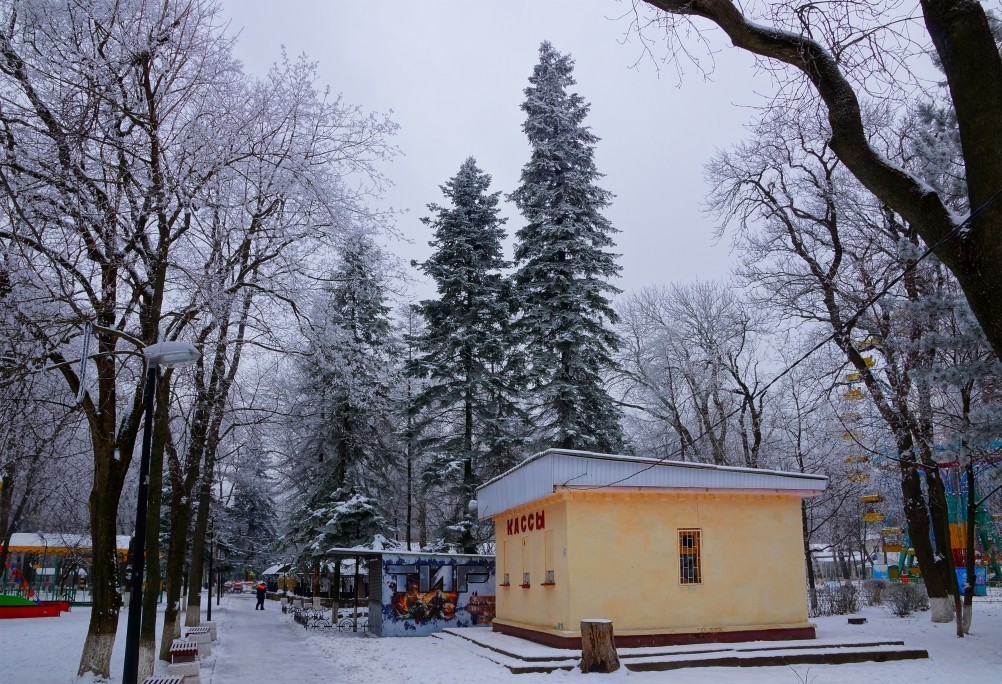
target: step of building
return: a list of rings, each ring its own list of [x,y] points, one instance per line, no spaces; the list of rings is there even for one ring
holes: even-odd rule
[[[619,649],[618,654],[624,667],[632,671],[659,671],[696,667],[760,667],[802,664],[838,664],[873,661],[878,662],[928,658],[928,652],[922,649],[906,648],[903,641],[841,638],[825,640],[804,640],[785,642],[755,642]],[[580,661],[580,651],[551,648],[513,637],[491,633],[478,629],[451,629],[435,635],[505,667],[515,674],[548,672],[574,669]]]
[[[766,667],[804,664],[833,665],[862,662],[881,662],[928,658],[928,652],[923,649],[912,649],[899,646],[866,646],[811,649],[792,649],[788,651],[780,649],[761,651],[750,650],[669,656],[656,656],[633,659],[620,659],[629,671],[664,671],[676,669],[698,667]]]
[[[554,659],[535,657],[522,657],[491,648],[457,634],[450,630],[432,634],[432,636],[474,653],[488,660],[504,667],[515,674],[542,673],[547,673],[559,670],[570,671],[577,667],[580,660],[580,653],[572,651],[565,657]]]

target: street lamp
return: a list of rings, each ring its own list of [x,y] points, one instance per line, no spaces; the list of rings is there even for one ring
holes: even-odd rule
[[[138,671],[143,582],[145,562],[145,545],[148,493],[155,398],[160,366],[169,368],[188,365],[198,360],[200,353],[192,344],[176,341],[164,341],[145,347],[142,352],[146,360],[147,372],[144,402],[145,415],[134,531],[134,548],[123,679],[123,684],[138,684]]]

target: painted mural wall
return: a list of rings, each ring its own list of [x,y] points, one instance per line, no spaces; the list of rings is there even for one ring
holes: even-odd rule
[[[370,591],[369,627],[371,632],[380,636],[421,636],[447,628],[489,625],[495,617],[495,559],[489,556],[397,553],[386,552],[381,560],[370,563],[370,577],[380,577],[381,581],[376,591]]]

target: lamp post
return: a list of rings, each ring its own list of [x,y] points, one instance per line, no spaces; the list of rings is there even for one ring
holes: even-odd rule
[[[144,402],[145,415],[134,531],[134,548],[123,677],[122,684],[138,684],[139,647],[142,605],[143,578],[145,565],[145,546],[149,477],[156,389],[159,375],[159,365],[169,368],[187,365],[195,362],[200,356],[198,350],[189,343],[174,341],[164,341],[145,347],[143,353],[146,360],[147,372]]]
[[[39,571],[37,574],[38,599],[42,601],[42,595],[43,584],[45,580],[45,573],[47,557],[47,541],[41,531],[37,533],[43,544],[43,558],[41,562]]]
[[[208,592],[207,613],[206,617],[207,621],[211,622],[212,618],[211,610],[212,606],[213,576],[213,570],[214,548],[215,545],[214,530],[210,524],[210,550],[208,568],[208,579],[207,586]]]

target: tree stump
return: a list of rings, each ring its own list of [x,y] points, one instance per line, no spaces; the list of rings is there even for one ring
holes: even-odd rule
[[[620,663],[616,652],[612,621],[603,619],[587,619],[581,621],[582,657],[580,668],[584,673],[598,672],[603,673],[610,673],[619,669]]]

